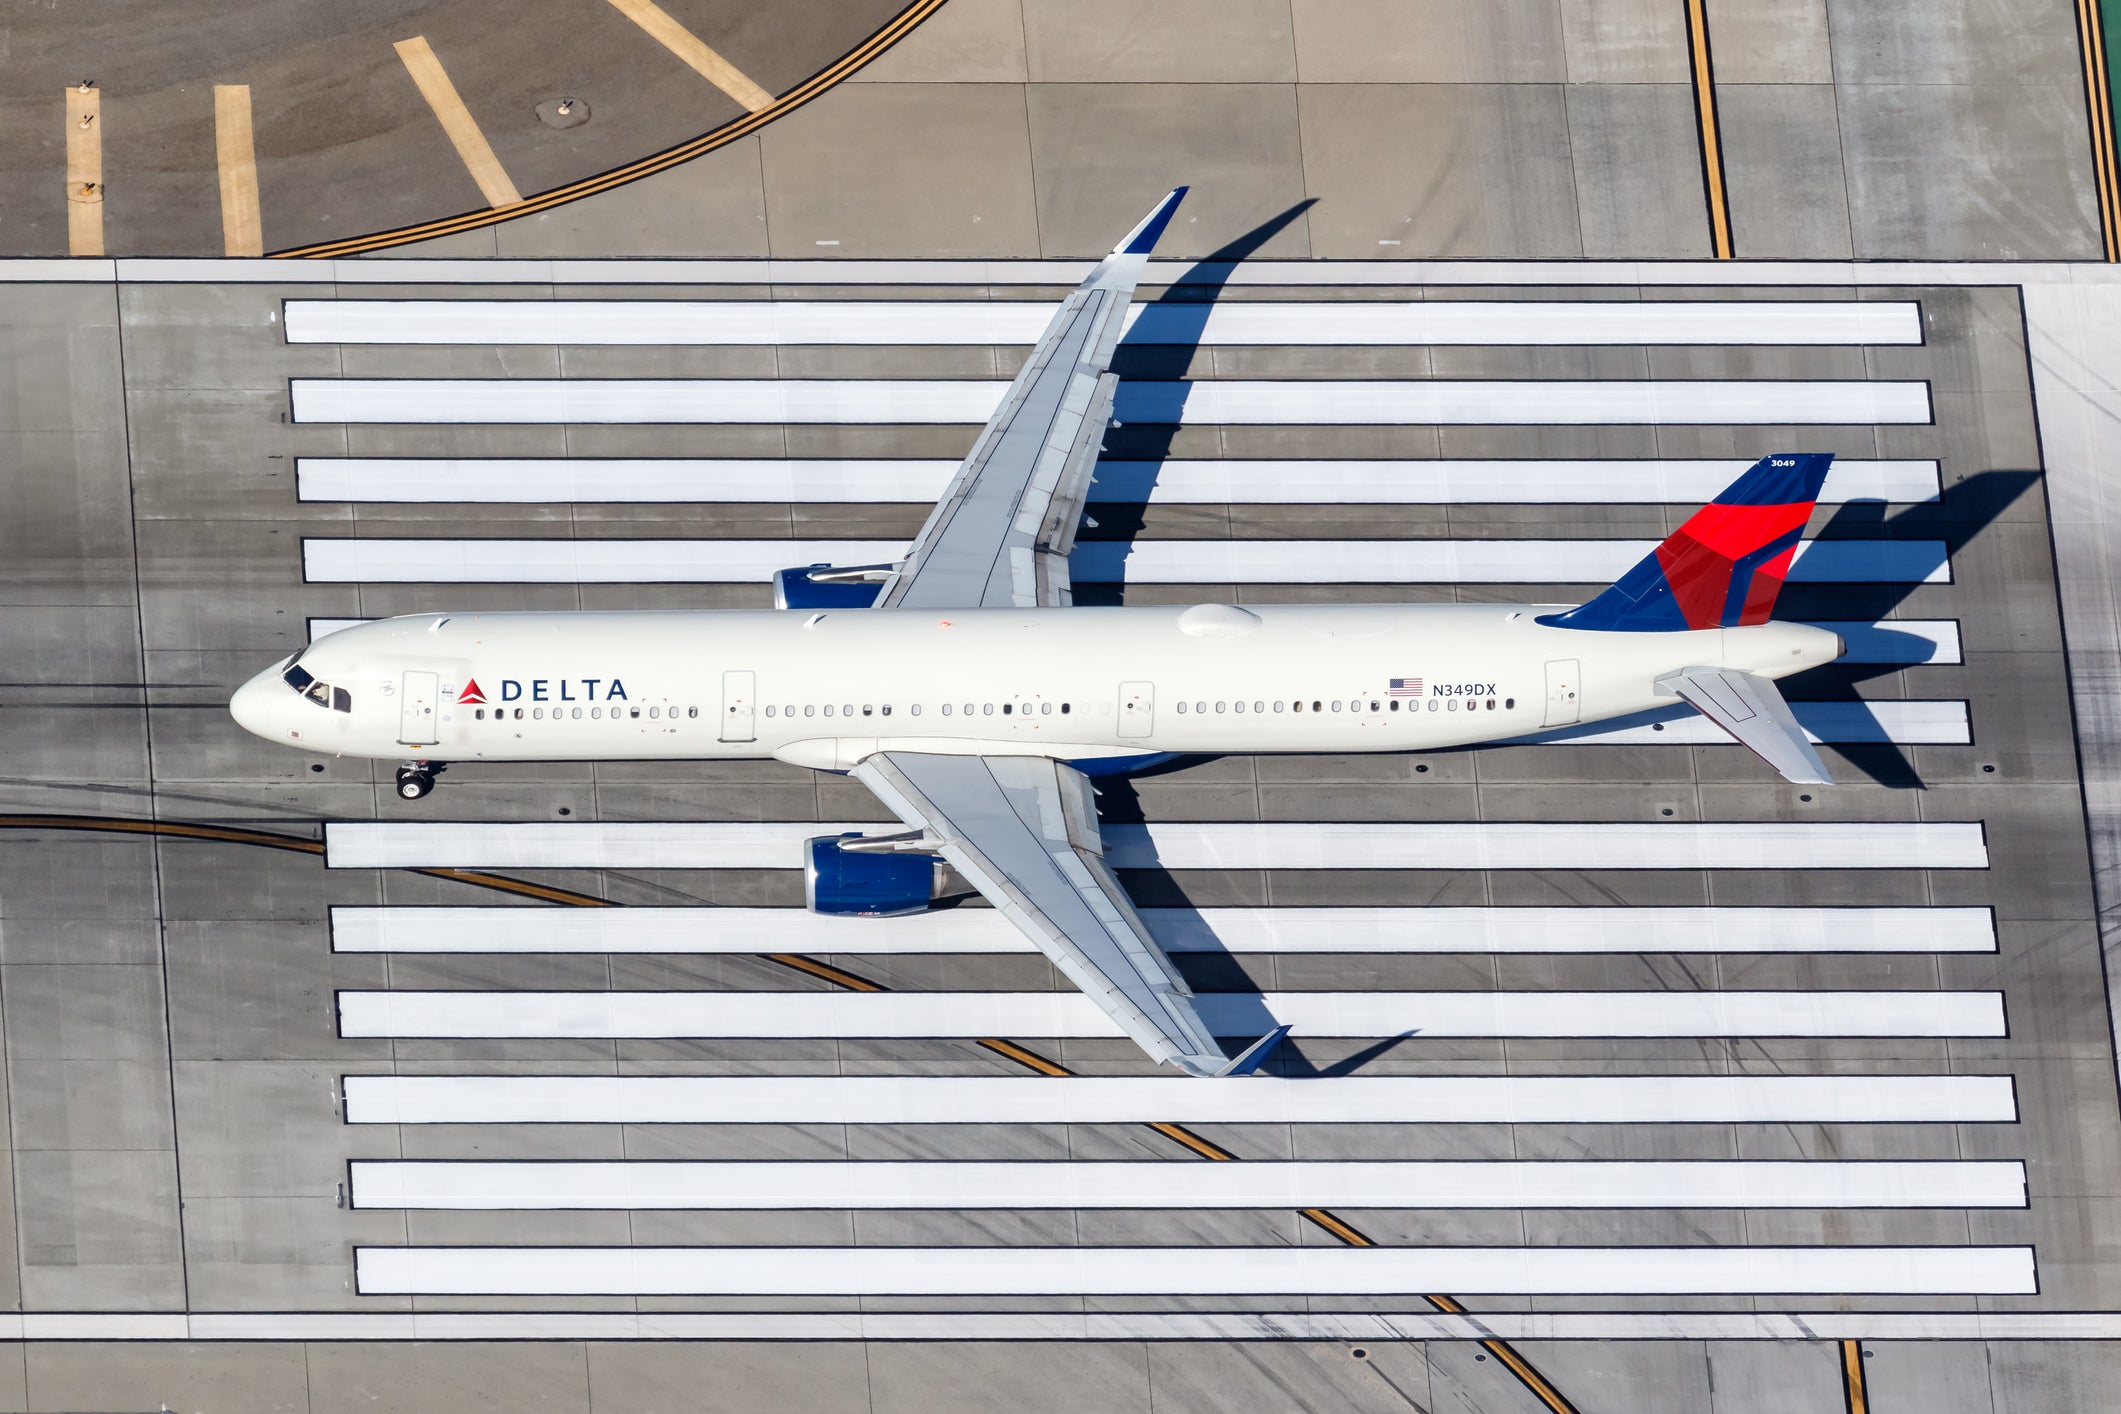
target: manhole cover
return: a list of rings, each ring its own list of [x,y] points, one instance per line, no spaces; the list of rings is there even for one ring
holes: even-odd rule
[[[579,98],[563,97],[545,100],[537,105],[536,112],[541,121],[548,126],[557,129],[566,129],[576,127],[588,122],[591,115],[589,105]]]

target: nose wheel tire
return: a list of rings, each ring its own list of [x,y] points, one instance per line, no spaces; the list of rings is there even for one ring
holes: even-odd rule
[[[423,770],[400,768],[396,774],[396,789],[401,798],[408,800],[418,800],[428,795],[434,787],[435,782],[433,774]]]

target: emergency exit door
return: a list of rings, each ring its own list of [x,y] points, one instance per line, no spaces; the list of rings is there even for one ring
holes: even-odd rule
[[[1544,725],[1550,728],[1578,723],[1580,711],[1580,660],[1553,660],[1546,663],[1547,696]]]
[[[750,671],[725,671],[722,679],[723,689],[720,740],[724,742],[748,742],[756,740],[755,719],[755,673]]]
[[[434,672],[408,670],[402,674],[400,743],[409,746],[433,745],[437,742],[437,703],[439,695],[439,675]]]

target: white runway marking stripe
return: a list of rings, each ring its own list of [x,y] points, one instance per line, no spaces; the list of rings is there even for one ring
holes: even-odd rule
[[[1619,576],[1657,547],[1648,540],[1178,540],[1079,544],[1069,559],[1077,583],[1187,584],[1427,583],[1606,584]],[[906,542],[894,540],[401,539],[397,538],[304,538],[304,578],[311,583],[760,583],[782,568],[820,563],[877,564],[903,556]],[[1944,541],[1831,540],[1800,544],[1789,579],[1794,583],[1950,582],[1951,574]]]
[[[1793,713],[1812,741],[1826,744],[1892,743],[1903,744],[1962,744],[1972,741],[1966,702],[1958,701],[1915,701],[1884,699],[1865,702],[1792,702]],[[1590,725],[1553,730],[1515,739],[1515,744],[1620,745],[1731,745],[1732,737],[1688,707]]]
[[[875,1076],[348,1075],[342,1078],[346,1122],[353,1124],[816,1124],[827,1125],[1217,1123],[1291,1124],[1394,1123],[1478,1124],[2009,1123],[2018,1119],[2013,1080],[2008,1075],[1715,1075],[1625,1074],[1198,1079],[1193,1077]]]
[[[1359,380],[1157,382],[1122,380],[1113,413],[1123,423],[1194,425],[1829,425],[1926,424],[1932,419],[1927,383],[1908,381],[1704,380]],[[979,425],[989,421],[1007,385],[995,380],[489,379],[295,379],[291,380],[294,420],[301,423],[380,424],[512,424]]]
[[[1286,1024],[1299,1036],[1455,1038],[1528,1037],[1991,1037],[2006,1035],[2000,992],[1895,991],[1659,992],[1329,992],[1199,993],[1195,1003],[1213,1035],[1251,1038]],[[693,991],[586,992],[466,991],[340,991],[337,997],[341,1036],[352,1038],[941,1038],[1003,1036],[1105,1038],[1124,1034],[1092,999],[1076,992],[821,992]]]
[[[308,502],[505,504],[678,503],[931,503],[941,497],[958,463],[946,460],[324,458],[297,458],[298,496]],[[1691,505],[1709,501],[1751,465],[1742,459],[1706,461],[1102,461],[1088,498],[1095,504],[1471,504],[1652,503]],[[1939,490],[1936,461],[1836,461],[1818,498],[1825,504],[1875,498],[1900,503],[1936,500]]]
[[[1911,345],[1923,342],[1920,305],[1910,301],[1512,301],[1139,303],[1128,313],[1126,341],[1132,344],[1275,345]],[[1054,316],[1051,303],[982,301],[294,300],[285,302],[287,343],[473,345],[1032,345]]]
[[[364,1295],[838,1295],[842,1296],[1103,1295],[1409,1295],[1437,1291],[1477,1294],[2026,1294],[2037,1290],[2031,1247],[1434,1247],[1426,1248],[1234,1247],[634,1247],[480,1248],[356,1247],[357,1291]]]
[[[1106,824],[1107,861],[1117,868],[1288,870],[1349,869],[1493,870],[1498,869],[1983,869],[1989,860],[1980,822],[1650,823],[1620,821],[1572,823],[1454,821],[1423,823],[1301,822]],[[355,822],[326,823],[327,861],[332,868],[792,869],[799,867],[804,839],[849,831],[887,832],[898,825],[819,822]]]
[[[1172,952],[1420,954],[1855,953],[1981,953],[1997,948],[1992,915],[1987,908],[1567,907],[1298,908],[1144,909],[1140,913],[1159,942]],[[1031,942],[994,909],[960,908],[902,918],[839,918],[795,908],[640,907],[583,910],[504,906],[333,906],[330,916],[333,951],[343,953],[532,953],[729,954],[808,952],[851,955],[1032,953]]]
[[[1959,664],[1963,659],[1959,629],[1956,620],[1890,620],[1886,621],[1818,621],[1819,626],[1841,634],[1849,650],[1841,662],[1853,664]],[[369,619],[312,618],[308,622],[310,642],[343,628],[374,621]]]
[[[1502,1209],[1579,1208],[2017,1208],[2025,1205],[2025,1170],[2020,1162],[1720,1162],[1087,1162],[414,1162],[353,1160],[351,1167],[352,1207],[376,1209],[513,1210],[594,1209],[874,1209],[1431,1208]]]

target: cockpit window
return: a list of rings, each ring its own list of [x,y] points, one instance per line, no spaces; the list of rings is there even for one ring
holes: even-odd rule
[[[290,666],[283,674],[283,680],[309,701],[337,712],[351,713],[351,691],[321,682],[299,666]]]

